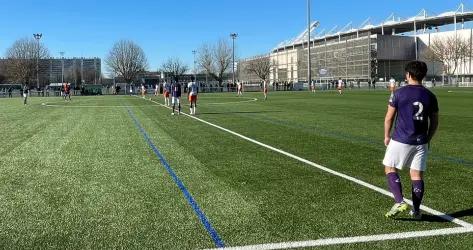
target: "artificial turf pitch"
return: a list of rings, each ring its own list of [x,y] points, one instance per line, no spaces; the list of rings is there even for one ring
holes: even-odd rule
[[[0,248],[136,248],[186,249],[213,248],[218,245],[196,211],[196,205],[225,246],[235,246],[397,233],[459,227],[427,213],[421,221],[411,221],[406,213],[393,220],[384,218],[384,214],[393,204],[392,199],[359,185],[310,166],[184,115],[170,116],[170,110],[148,100],[129,96],[102,96],[98,97],[73,97],[72,102],[65,102],[59,98],[30,98],[30,104],[23,107],[21,99],[0,99]],[[306,92],[270,92],[268,101],[262,101],[262,93],[246,93],[240,99],[233,94],[205,94],[198,96],[198,118],[385,189],[386,185],[381,164],[385,149],[383,142],[383,124],[389,92],[347,91],[341,96],[332,91],[313,93]],[[440,128],[432,144],[426,179],[425,205],[473,224],[473,152],[471,130],[473,122],[473,91],[468,89],[434,90],[438,97],[440,108]],[[401,248],[434,249],[440,248],[469,249],[473,246],[473,233],[465,234],[328,246],[327,248]],[[403,171],[404,195],[411,198],[407,171]],[[160,96],[151,98],[156,102],[164,103]],[[163,158],[158,159],[152,144]],[[183,105],[183,111],[189,113],[188,107]]]

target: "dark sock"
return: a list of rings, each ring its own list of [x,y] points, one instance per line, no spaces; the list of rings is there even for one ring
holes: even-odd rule
[[[401,203],[403,200],[402,187],[400,178],[398,174],[399,173],[388,173],[387,176],[387,180],[390,190],[394,196],[394,199],[396,203]]]
[[[423,198],[424,192],[424,181],[422,180],[413,180],[412,183],[412,194],[413,208],[414,212],[419,212],[420,206]]]
[[[178,110],[179,114],[181,111],[181,105],[179,103]]]
[[[172,109],[172,113],[174,113],[175,109],[175,104],[174,104]]]

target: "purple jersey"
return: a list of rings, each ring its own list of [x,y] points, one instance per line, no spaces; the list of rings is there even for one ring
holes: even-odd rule
[[[405,144],[414,145],[420,145],[428,143],[427,137],[429,126],[429,118],[435,113],[439,111],[437,99],[433,93],[421,85],[408,85],[401,88],[394,92],[389,101],[389,105],[395,108],[397,112],[396,122],[392,138],[394,140]]]
[[[172,83],[171,89],[171,93],[172,97],[181,97],[181,87],[180,83],[174,83],[173,85]]]

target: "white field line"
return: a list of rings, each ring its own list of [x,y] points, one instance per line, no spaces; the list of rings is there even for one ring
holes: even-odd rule
[[[201,105],[218,105],[235,104],[244,103],[255,102],[259,100],[256,98],[246,98],[249,100],[235,101],[229,102],[213,103],[208,103],[198,104]],[[190,106],[190,104],[183,104],[185,106]],[[180,103],[182,104],[182,102]]]
[[[336,171],[315,163],[305,159],[282,150],[268,145],[245,136],[230,130],[188,114],[182,113],[183,115],[229,133],[248,141],[281,154],[314,167],[334,175],[353,182],[387,196],[392,197],[394,196],[388,191],[366,182],[358,179]],[[469,223],[428,207],[421,205],[420,209],[426,212],[439,217],[447,221],[452,222],[459,225],[463,227],[469,227],[473,228],[473,225]],[[170,109],[171,108],[152,100],[148,100],[159,105],[166,108]],[[405,199],[406,202],[412,206],[412,201],[408,199]]]
[[[115,106],[111,105],[106,105],[102,106],[98,105],[67,105],[51,104],[43,103],[42,106],[51,107],[71,108],[126,108],[139,107],[156,106],[160,106],[158,105],[128,105],[130,106],[118,105]]]
[[[231,104],[246,103],[251,102],[255,102],[259,99],[255,98],[250,98],[252,99],[239,101],[230,102],[214,103],[203,103],[206,105],[220,105]]]
[[[245,250],[264,250],[298,248],[323,246],[345,244],[363,243],[379,241],[402,239],[416,238],[438,236],[468,233],[473,233],[473,228],[457,227],[455,228],[439,229],[435,230],[417,231],[399,233],[383,234],[375,235],[361,236],[338,238],[332,238],[315,240],[303,241],[287,242],[273,243],[253,245],[230,247],[224,249]]]

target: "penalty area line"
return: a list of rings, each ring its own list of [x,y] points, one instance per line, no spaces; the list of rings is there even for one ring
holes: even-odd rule
[[[229,247],[224,249],[239,250],[262,250],[285,249],[295,248],[312,247],[347,244],[362,243],[402,239],[418,238],[450,235],[470,233],[473,233],[473,228],[457,227],[455,228],[451,228],[431,230],[421,231],[415,231],[398,233],[382,234],[374,235],[360,236],[337,238],[332,238],[313,240],[304,241],[284,242],[252,245]],[[215,248],[219,250],[223,248]]]
[[[303,158],[266,144],[263,143],[233,131],[188,114],[182,113],[183,115],[201,122],[213,127],[231,134],[275,152],[279,153],[288,157],[316,168],[331,174],[353,182],[377,192],[387,196],[393,198],[392,193],[386,190],[374,185],[353,177],[331,169]],[[436,210],[423,205],[419,208],[423,211],[441,218],[447,221],[454,223],[463,227],[473,228],[473,225],[469,223]],[[147,100],[168,109],[172,109],[171,108],[153,100]],[[408,204],[412,206],[412,201],[408,199],[404,199]]]

